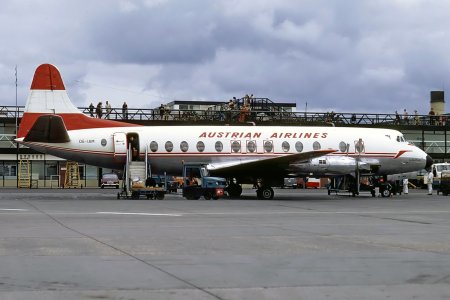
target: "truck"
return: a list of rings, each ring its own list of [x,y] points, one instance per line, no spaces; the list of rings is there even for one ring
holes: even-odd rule
[[[203,163],[183,163],[183,173],[182,171],[183,182],[182,194],[186,199],[193,200],[197,200],[203,196],[207,200],[214,199],[218,199],[224,195],[224,191],[226,186],[226,179],[219,177],[212,177],[207,169],[207,165]]]
[[[441,174],[440,183],[439,187],[438,192],[440,192],[445,196],[449,195],[450,193],[450,170],[443,170]]]
[[[432,186],[433,184],[433,189],[437,190],[438,195],[441,190],[441,182],[442,174],[445,173],[450,172],[450,163],[445,162],[443,163],[435,163],[432,165],[430,170],[433,174],[433,181]],[[423,174],[421,177],[424,186],[426,186],[428,182],[427,176],[428,172],[428,171],[424,170],[418,173],[419,174]]]

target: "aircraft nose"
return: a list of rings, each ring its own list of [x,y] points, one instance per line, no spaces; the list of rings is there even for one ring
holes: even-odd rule
[[[428,171],[432,170],[431,169],[431,165],[433,164],[433,160],[430,155],[427,155],[426,158],[426,162],[425,169]]]

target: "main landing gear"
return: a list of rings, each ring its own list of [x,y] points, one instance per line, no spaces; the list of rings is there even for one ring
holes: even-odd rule
[[[228,193],[229,197],[234,198],[238,198],[240,197],[242,193],[242,189],[241,185],[237,184],[238,183],[231,182],[226,189],[227,193]]]
[[[274,198],[274,192],[272,188],[268,185],[262,183],[262,180],[258,180],[258,182],[254,185],[256,188],[256,194],[258,199],[265,200],[270,200]],[[241,196],[242,192],[242,188],[240,184],[235,180],[228,180],[229,183],[226,189],[227,194],[228,193],[229,198],[238,198]]]
[[[272,188],[268,186],[262,186],[258,188],[256,192],[257,194],[257,198],[260,199],[265,200],[269,200],[273,199],[274,195],[274,192]]]

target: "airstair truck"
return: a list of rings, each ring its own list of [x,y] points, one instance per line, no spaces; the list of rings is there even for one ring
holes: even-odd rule
[[[206,164],[200,163],[183,163],[183,187],[182,191],[185,198],[191,200],[196,200],[203,196],[206,200],[213,199],[218,199],[224,195],[224,190],[226,186],[226,179],[219,177],[211,177],[206,167]]]

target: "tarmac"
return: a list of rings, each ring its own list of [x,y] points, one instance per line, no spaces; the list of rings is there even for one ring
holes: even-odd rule
[[[365,194],[355,198],[344,195],[327,195],[326,190],[275,190],[276,200],[257,200],[254,190],[244,190],[244,199],[186,200],[177,194],[170,194],[163,200],[116,200],[116,189],[26,190],[2,189],[0,193],[0,299],[221,299],[450,299],[450,198],[439,195],[427,196],[425,190],[410,190],[410,194],[385,198],[373,198]]]

